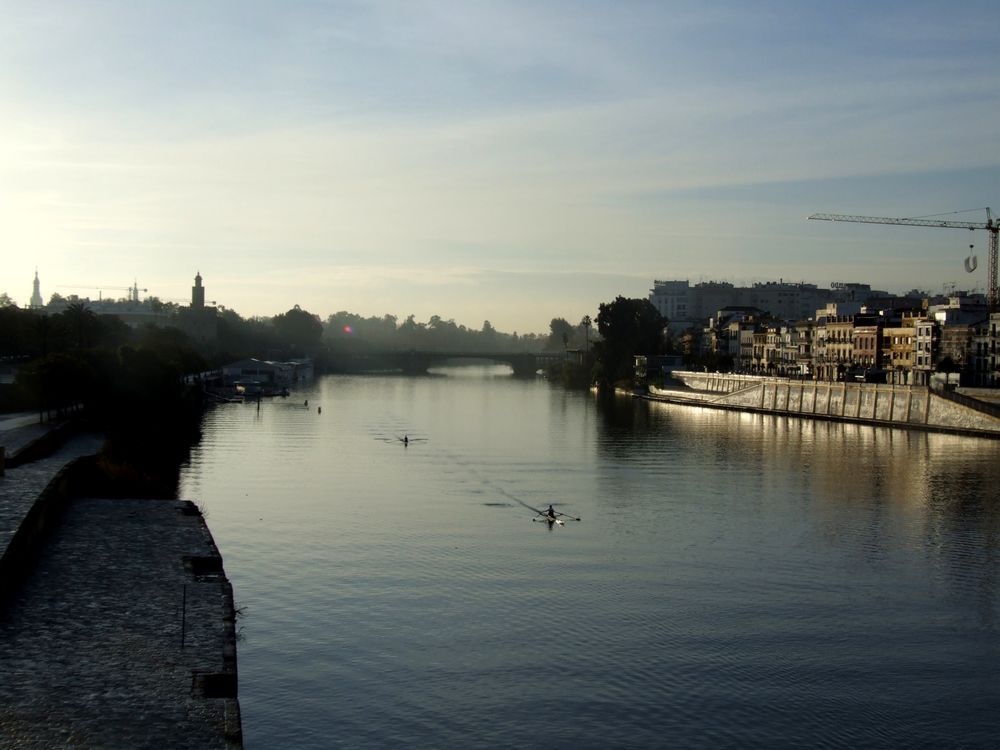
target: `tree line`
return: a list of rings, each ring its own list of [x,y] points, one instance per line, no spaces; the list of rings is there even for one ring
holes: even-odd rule
[[[58,410],[83,402],[101,401],[96,394],[118,390],[137,396],[125,382],[144,382],[149,389],[156,378],[140,377],[132,370],[138,366],[147,373],[159,367],[165,373],[161,383],[180,381],[182,375],[211,369],[250,356],[274,360],[308,355],[323,361],[351,352],[416,350],[497,353],[522,352],[568,352],[571,372],[564,379],[580,385],[607,385],[630,380],[635,353],[655,354],[671,351],[673,343],[666,335],[666,321],[646,299],[619,298],[600,305],[595,321],[586,316],[574,325],[562,317],[551,319],[548,334],[501,333],[487,319],[480,328],[471,328],[433,314],[425,323],[410,315],[401,321],[394,315],[365,317],[344,310],[328,316],[326,320],[298,306],[276,316],[243,318],[234,310],[221,308],[216,312],[217,336],[211,342],[197,343],[177,327],[130,327],[113,315],[97,315],[81,302],[70,303],[60,314],[42,315],[15,307],[6,296],[0,310],[0,357],[30,362],[19,374],[20,399],[37,407],[43,399],[47,408]],[[0,391],[0,409],[14,407],[11,388]],[[155,389],[150,401],[169,401],[172,395]]]

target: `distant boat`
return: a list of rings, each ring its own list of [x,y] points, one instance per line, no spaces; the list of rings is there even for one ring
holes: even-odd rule
[[[234,383],[235,392],[240,396],[246,398],[257,398],[263,396],[278,396],[287,397],[290,391],[284,387],[277,387],[267,384],[263,384],[258,381],[241,380]]]
[[[261,395],[263,392],[263,388],[260,382],[257,381],[241,380],[234,383],[235,391],[239,394],[244,397]]]

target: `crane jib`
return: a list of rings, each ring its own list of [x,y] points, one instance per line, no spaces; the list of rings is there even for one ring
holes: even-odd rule
[[[994,221],[990,209],[985,207],[987,222],[969,222],[947,221],[935,219],[915,219],[815,213],[807,218],[811,219],[848,222],[941,228],[952,228],[974,230],[987,230],[990,235],[987,274],[987,305],[990,312],[996,312],[1000,303],[1000,295],[997,284],[998,248],[998,234],[1000,234],[1000,221]]]
[[[922,219],[896,218],[864,216],[831,214],[812,214],[809,219],[866,223],[945,228],[962,228],[972,230],[980,229],[996,231],[998,226],[991,221],[985,222],[962,222]]]

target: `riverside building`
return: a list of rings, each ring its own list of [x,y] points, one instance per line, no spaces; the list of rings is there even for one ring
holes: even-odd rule
[[[898,297],[859,283],[840,282],[825,290],[806,283],[767,282],[741,288],[725,282],[691,283],[685,280],[655,280],[648,299],[668,321],[671,334],[684,337],[687,352],[729,357],[734,371],[834,381],[850,380],[924,386],[939,382],[985,387],[1000,387],[1000,313],[987,314],[984,296],[960,291],[947,297],[930,297],[914,290]],[[935,376],[940,370],[952,373],[947,378]]]

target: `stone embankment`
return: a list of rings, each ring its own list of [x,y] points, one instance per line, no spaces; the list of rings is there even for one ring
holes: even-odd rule
[[[742,375],[674,371],[671,376],[679,385],[673,388],[650,388],[648,398],[653,400],[701,405],[706,407],[871,424],[1000,438],[1000,408],[983,400],[922,387],[879,384],[793,380]]]
[[[232,589],[224,573],[219,553],[197,506],[185,501],[91,497],[85,490],[94,470],[92,455],[100,449],[100,437],[83,435],[72,437],[49,456],[11,467],[0,478],[0,747],[241,748],[242,742],[236,674],[235,617]],[[0,443],[17,445],[20,436],[0,427]]]

